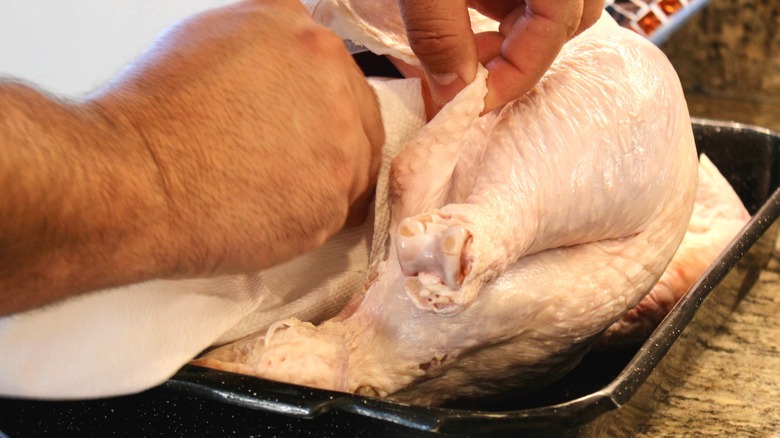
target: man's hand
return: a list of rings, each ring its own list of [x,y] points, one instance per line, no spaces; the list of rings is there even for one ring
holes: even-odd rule
[[[303,6],[295,0],[248,1],[200,14],[173,28],[117,82],[93,98],[98,105],[141,131],[159,170],[161,183],[169,199],[171,224],[184,241],[176,244],[189,250],[176,270],[191,274],[235,272],[267,267],[319,246],[343,226],[349,213],[364,214],[376,180],[384,135],[375,96],[339,38],[312,21]]]
[[[350,219],[359,219],[365,214],[377,177],[384,135],[376,98],[339,38],[313,22],[297,0],[243,1],[192,17],[167,31],[151,48],[110,83],[75,104],[62,103],[20,84],[0,84],[0,107],[5,109],[0,131],[0,183],[12,188],[0,209],[0,314],[23,310],[85,291],[160,277],[178,277],[256,271],[284,261],[322,244]]]
[[[564,43],[595,23],[603,10],[604,0],[398,0],[404,20],[410,45],[421,62],[434,104],[437,110],[475,78],[477,61],[484,64],[489,72],[485,111],[495,109],[521,96],[533,88],[555,59]],[[499,32],[473,35],[466,7],[471,7],[500,23]]]

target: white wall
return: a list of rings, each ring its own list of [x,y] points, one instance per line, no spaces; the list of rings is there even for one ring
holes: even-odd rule
[[[113,75],[149,44],[160,31],[184,17],[207,8],[230,3],[230,0],[0,0],[0,76],[13,76],[38,85],[52,92],[67,96],[77,96],[92,90]]]

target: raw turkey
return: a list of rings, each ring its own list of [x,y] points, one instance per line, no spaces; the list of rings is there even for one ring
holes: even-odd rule
[[[498,110],[481,116],[487,70],[481,69],[473,82],[405,144],[378,187],[372,264],[365,292],[355,297],[336,317],[317,326],[294,319],[279,321],[268,330],[212,351],[194,363],[286,382],[432,405],[456,397],[475,397],[502,392],[530,390],[570,370],[606,328],[639,303],[661,277],[686,232],[696,196],[697,158],[690,121],[678,78],[661,51],[640,37],[619,27],[605,14],[597,24],[568,43],[543,79],[530,93]],[[380,25],[374,23],[370,2],[330,1],[309,5],[315,16],[339,34],[379,52],[393,54],[412,62],[397,19],[383,9]],[[403,108],[423,106],[413,102],[392,106],[401,95],[421,99],[417,80],[375,83],[388,132],[406,114]]]
[[[608,328],[599,341],[599,346],[613,348],[644,341],[674,306],[727,246],[750,219],[750,215],[733,189],[709,159],[704,154],[700,160],[698,185],[693,214],[684,238],[674,257],[658,282],[651,291],[641,302]]]

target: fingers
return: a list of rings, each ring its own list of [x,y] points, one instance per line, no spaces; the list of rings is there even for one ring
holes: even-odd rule
[[[475,78],[477,67],[477,51],[468,13],[466,0],[398,0],[401,12],[405,25],[410,46],[420,61],[425,72],[433,103],[440,108],[464,87]]]
[[[495,109],[523,95],[532,89],[548,69],[566,42],[595,23],[603,12],[604,0],[398,0],[410,45],[421,63],[430,94],[433,112],[429,109],[429,115],[436,112],[475,77],[477,61],[486,65],[489,71],[485,112]],[[471,6],[482,14],[500,22],[499,31],[473,35],[466,6]]]
[[[605,0],[585,0],[584,2],[582,16],[576,34],[578,34],[595,24],[601,16],[604,10],[605,4]]]
[[[511,12],[524,4],[525,2],[521,0],[470,0],[469,5],[483,15],[492,19],[498,22],[501,22],[503,18]]]
[[[500,48],[500,55],[490,60],[486,65],[489,71],[488,82],[488,92],[485,111],[499,107],[523,95],[532,89],[554,61],[563,45],[578,32],[590,25],[598,19],[593,0],[587,0],[589,5],[587,19],[583,21],[584,4],[582,0],[527,0],[524,4],[520,3],[515,9],[505,15],[501,20],[499,32],[504,38]]]
[[[479,62],[484,65],[488,63],[492,59],[501,56],[501,45],[503,44],[504,38],[499,32],[484,32],[476,35],[476,40],[479,59]]]

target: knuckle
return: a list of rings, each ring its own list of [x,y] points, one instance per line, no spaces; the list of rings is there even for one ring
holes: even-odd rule
[[[457,49],[459,44],[460,39],[459,35],[421,28],[409,28],[407,31],[407,36],[411,47],[417,56],[441,62],[449,61],[454,58],[453,51]]]
[[[328,189],[334,192],[330,195],[334,197],[339,197],[343,194],[348,192],[351,186],[353,178],[351,146],[347,144],[351,136],[338,133],[336,126],[331,140],[323,143],[316,154],[316,159],[321,167],[321,177]]]
[[[347,53],[343,43],[337,36],[327,29],[321,26],[315,24],[311,24],[305,26],[298,31],[297,38],[300,43],[314,52],[325,55],[333,55],[342,52]]]

